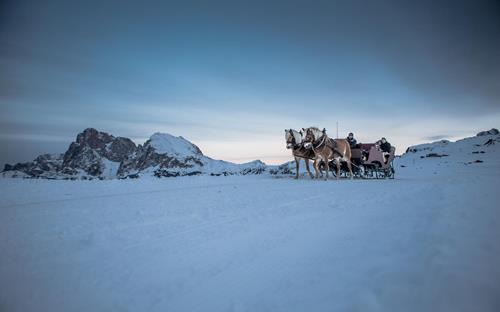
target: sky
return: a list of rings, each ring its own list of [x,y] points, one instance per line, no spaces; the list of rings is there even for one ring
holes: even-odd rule
[[[224,1],[61,1],[1,1],[0,8],[0,164],[28,161],[43,153],[62,153],[83,129],[90,127],[119,136],[129,137],[140,145],[154,132],[165,132],[184,137],[199,146],[206,156],[237,162],[259,159],[271,164],[281,163],[292,158],[285,146],[284,129],[313,126],[324,127],[335,138],[338,121],[340,138],[352,131],[360,142],[373,142],[384,135],[401,153],[410,145],[442,139],[454,140],[500,125],[500,4],[496,1]]]

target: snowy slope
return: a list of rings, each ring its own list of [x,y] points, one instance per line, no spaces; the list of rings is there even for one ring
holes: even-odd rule
[[[149,143],[158,153],[163,154],[167,154],[183,158],[189,157],[195,155],[202,155],[201,151],[195,145],[181,137],[176,137],[172,135],[165,133],[154,133],[150,138]]]
[[[487,165],[500,166],[500,134],[491,135],[487,134],[462,139],[455,142],[444,140],[431,143],[412,146],[408,148],[405,154],[395,160],[395,164],[397,172],[407,174],[425,174],[452,173],[457,170],[461,171],[467,166],[472,167],[472,171]]]
[[[465,139],[460,141],[417,146],[397,160],[399,169],[395,180],[296,180],[268,175],[216,177],[204,176],[157,179],[66,181],[24,179],[0,179],[0,310],[5,311],[324,311],[468,311],[495,312],[499,310],[500,278],[500,213],[498,136]],[[449,154],[444,157],[426,157],[430,153]],[[496,141],[491,145],[484,145],[490,138]],[[218,162],[208,162],[216,168]]]

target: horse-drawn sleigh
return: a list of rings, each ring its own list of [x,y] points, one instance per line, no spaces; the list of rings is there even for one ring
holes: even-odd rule
[[[300,159],[304,159],[307,171],[311,178],[314,178],[309,169],[309,160],[313,160],[315,171],[315,177],[318,178],[326,171],[326,177],[327,179],[331,167],[332,173],[336,178],[345,177],[368,179],[373,178],[388,178],[393,179],[395,172],[393,165],[393,161],[395,156],[395,148],[391,147],[389,152],[386,153],[381,150],[378,144],[374,143],[370,144],[356,144],[352,149],[346,139],[333,139],[328,137],[325,129],[321,130],[315,127],[311,127],[300,131],[289,129],[285,130],[285,136],[287,144],[287,148],[291,149],[296,163],[296,178],[299,178],[299,165]],[[333,168],[336,167],[334,172]]]

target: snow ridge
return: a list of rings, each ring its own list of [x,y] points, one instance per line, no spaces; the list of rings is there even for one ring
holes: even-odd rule
[[[493,130],[480,132],[477,136],[460,139],[455,142],[444,140],[412,146],[408,148],[405,154],[395,160],[396,170],[413,171],[419,171],[423,174],[431,173],[435,174],[457,170],[461,170],[465,166],[495,166],[500,165],[500,136],[495,128]]]
[[[162,154],[174,155],[178,157],[184,158],[192,156],[196,156],[203,155],[200,149],[195,145],[185,139],[181,136],[177,137],[167,133],[161,133],[157,132],[152,135],[149,140],[149,141],[145,143],[150,145],[154,148],[157,153]]]

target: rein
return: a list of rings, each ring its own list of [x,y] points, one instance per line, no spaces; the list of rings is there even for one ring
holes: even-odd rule
[[[324,134],[322,135],[322,139],[320,143],[316,146],[314,146],[314,143],[312,147],[315,149],[319,148],[320,147],[324,144],[325,144],[327,136],[328,135]]]

